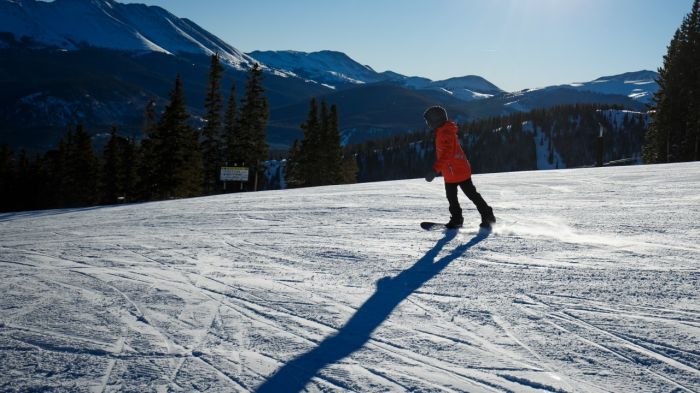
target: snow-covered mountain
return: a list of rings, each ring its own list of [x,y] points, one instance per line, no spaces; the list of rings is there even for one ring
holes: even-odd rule
[[[424,123],[419,115],[427,105],[444,105],[457,120],[463,121],[565,104],[588,103],[621,105],[634,110],[642,110],[657,87],[654,73],[649,71],[602,78],[589,82],[507,93],[483,78],[472,75],[437,81],[418,76],[406,76],[390,71],[378,72],[340,52],[328,51],[309,53],[291,51],[243,53],[187,19],[177,17],[162,8],[137,4],[123,4],[113,0],[0,0],[0,71],[0,143],[9,143],[12,147],[42,150],[53,147],[68,125],[81,123],[94,134],[105,133],[116,123],[127,135],[139,135],[144,104],[152,96],[164,103],[176,73],[183,77],[191,113],[196,117],[200,115],[210,54],[218,52],[230,67],[225,85],[229,86],[235,80],[239,87],[245,84],[245,68],[258,60],[269,73],[264,81],[271,108],[269,132],[270,143],[279,149],[285,149],[302,136],[298,126],[306,117],[309,97],[319,97],[339,105],[343,129],[353,142],[420,130]],[[45,72],[48,64],[52,72]]]
[[[609,76],[601,77],[589,82],[581,82],[528,89],[520,91],[496,95],[484,103],[483,107],[488,107],[492,113],[495,108],[501,108],[502,113],[525,112],[537,109],[560,105],[583,103],[612,104],[621,105],[630,109],[639,110],[645,110],[647,105],[651,103],[653,96],[658,90],[658,72],[644,70]]]
[[[380,82],[389,82],[405,87],[418,90],[434,90],[447,94],[464,101],[488,98],[503,92],[498,87],[481,77],[473,75],[453,78],[441,81],[433,81],[427,78],[419,77],[411,77],[390,71],[379,73],[375,71],[369,66],[360,64],[344,53],[332,51],[307,52],[291,51],[255,51],[248,54],[267,66],[297,75],[321,83],[332,88]]]
[[[381,77],[369,66],[360,64],[344,53],[335,51],[326,50],[317,52],[283,51],[255,51],[247,54],[263,64],[273,68],[287,71],[301,77],[325,84],[333,88],[337,85],[371,83],[381,81]]]
[[[568,86],[580,91],[587,91],[605,94],[615,94],[624,95],[635,100],[647,103],[651,102],[653,95],[659,88],[656,81],[659,76],[657,72],[646,70],[624,73],[619,75],[605,76],[589,82],[579,83],[573,83]]]
[[[313,52],[285,51],[256,51],[248,54],[269,67],[315,81],[333,89],[350,87],[356,85],[383,82],[391,83],[416,90],[433,90],[449,95],[462,101],[472,101],[504,96],[514,97],[506,103],[513,105],[505,108],[506,112],[519,107],[533,109],[537,107],[525,105],[527,101],[532,101],[531,97],[558,95],[560,90],[567,89],[581,93],[594,93],[594,95],[607,95],[624,96],[641,103],[649,103],[653,95],[658,89],[657,72],[645,70],[604,77],[588,82],[564,84],[525,90],[511,93],[507,93],[489,81],[479,76],[472,75],[435,81],[422,77],[411,77],[390,71],[378,73],[369,66],[360,64],[342,52],[328,51]],[[520,100],[516,97],[524,97],[520,105],[514,105]],[[585,101],[585,94],[578,94],[579,98]]]
[[[650,103],[654,94],[658,91],[659,87],[656,81],[659,76],[657,72],[646,70],[631,72],[615,75],[601,77],[589,82],[574,82],[569,84],[548,86],[543,88],[526,89],[521,91],[511,93],[507,96],[514,98],[513,104],[520,100],[518,97],[522,97],[526,99],[530,96],[542,95],[552,92],[569,90],[577,92],[624,96],[636,101],[643,103]]]
[[[500,221],[491,233],[477,232],[478,213],[463,196],[467,226],[459,231],[421,231],[419,221],[448,219],[443,186],[420,179],[229,195],[99,208],[0,214],[0,389],[4,392],[254,392],[402,392],[409,391],[554,393],[700,392],[700,213],[696,191],[700,188],[700,162],[678,164],[476,175],[473,181]]]
[[[505,92],[482,77],[472,75],[436,81],[421,77],[410,77],[389,71],[378,73],[369,66],[360,64],[342,52],[324,51],[310,53],[295,51],[256,51],[246,54],[220,39],[186,18],[179,18],[162,8],[140,4],[123,4],[113,0],[55,0],[51,2],[36,0],[0,0],[0,32],[13,34],[17,41],[27,40],[36,44],[70,50],[76,50],[87,46],[132,51],[159,52],[176,55],[182,53],[210,55],[218,52],[225,62],[238,69],[248,68],[255,60],[270,68],[278,70],[280,76],[294,75],[320,83],[331,88],[380,82],[389,82],[413,89],[439,91],[464,101],[487,99]],[[610,95],[622,95],[647,103],[658,87],[655,81],[657,74],[652,71],[640,71],[601,78],[588,82],[546,87],[545,90],[565,88]],[[526,94],[538,88],[512,94]]]
[[[177,17],[160,7],[140,4],[123,4],[113,0],[56,0],[49,2],[34,0],[0,0],[0,31],[13,33],[17,40],[27,37],[37,44],[69,50],[75,50],[85,46],[132,51],[152,51],[170,54],[191,53],[208,55],[219,53],[224,61],[233,67],[241,69],[249,66],[254,62],[251,58],[207,31],[188,19]]]
[[[184,53],[209,55],[218,52],[225,62],[238,69],[243,69],[257,61],[270,68],[279,70],[278,75],[283,76],[295,75],[334,88],[381,82],[389,82],[413,89],[438,91],[463,101],[486,99],[504,93],[501,89],[481,77],[472,75],[436,81],[421,77],[410,77],[389,71],[378,73],[369,66],[360,64],[342,52],[324,51],[310,53],[295,51],[255,51],[248,54],[243,53],[186,18],[179,18],[160,7],[140,4],[123,4],[113,0],[55,0],[51,2],[36,0],[0,0],[0,32],[11,33],[19,41],[26,39],[36,44],[71,50],[76,50],[87,46],[132,51],[160,52],[174,55]],[[641,71],[600,78],[589,82],[546,87],[545,90],[565,88],[610,95],[622,95],[647,103],[658,87],[655,81],[657,74],[652,71]],[[526,94],[534,89],[512,94]]]
[[[504,91],[482,77],[473,75],[459,77],[433,82],[428,85],[428,88],[438,89],[452,95],[456,98],[467,101],[489,98],[499,94],[504,93]]]

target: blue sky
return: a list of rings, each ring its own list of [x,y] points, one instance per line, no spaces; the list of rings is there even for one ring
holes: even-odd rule
[[[572,82],[588,81],[601,76],[645,69],[656,70],[675,31],[691,8],[692,0],[341,0],[201,0],[149,0],[131,1],[161,6],[178,16],[190,19],[240,50],[286,50],[315,51],[327,49],[344,52],[357,61],[380,71],[390,70],[412,76],[423,76],[435,80],[466,75],[479,75],[508,91]]]

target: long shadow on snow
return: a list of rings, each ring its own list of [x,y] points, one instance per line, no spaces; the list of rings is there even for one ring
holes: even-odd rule
[[[442,239],[429,251],[411,267],[394,277],[384,277],[377,282],[377,290],[336,334],[325,339],[315,348],[303,354],[286,364],[257,389],[257,393],[276,392],[299,392],[324,367],[335,363],[353,353],[367,343],[374,330],[382,324],[400,303],[425,283],[437,275],[453,261],[460,257],[469,249],[488,237],[490,233],[486,231],[480,232],[468,242],[457,247],[449,254],[434,263],[438,255],[445,245],[455,238],[457,231],[448,231]]]
[[[26,211],[14,212],[8,212],[0,213],[0,222],[11,221],[23,218],[38,218],[56,216],[66,214],[107,208],[117,206],[124,206],[122,205],[102,205],[98,206],[94,206],[77,208],[67,208]]]

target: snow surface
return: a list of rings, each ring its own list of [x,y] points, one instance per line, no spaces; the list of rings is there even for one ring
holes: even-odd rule
[[[476,231],[477,213],[462,195],[467,226],[458,232],[422,231],[417,222],[448,218],[442,183],[414,180],[228,195],[132,205],[0,215],[0,391],[160,391],[307,391],[632,392],[700,392],[700,163],[475,175],[477,189],[493,207],[500,222],[491,234]]]

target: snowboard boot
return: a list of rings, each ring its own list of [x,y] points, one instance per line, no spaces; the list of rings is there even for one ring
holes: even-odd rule
[[[449,229],[456,229],[462,227],[463,223],[463,217],[459,216],[452,216],[447,224],[445,224],[445,227]]]
[[[493,213],[492,207],[488,207],[487,211],[482,214],[481,220],[480,227],[485,228],[491,228],[492,225],[496,223],[496,219]]]

